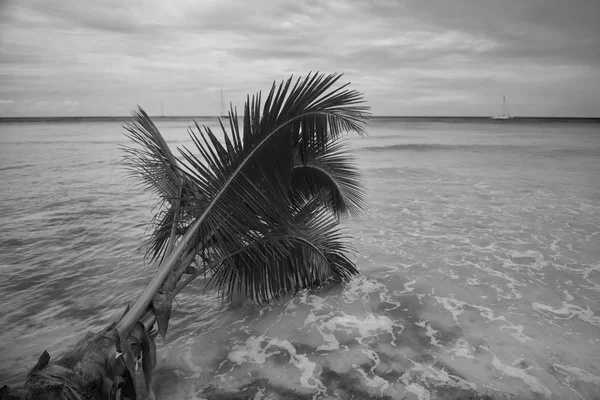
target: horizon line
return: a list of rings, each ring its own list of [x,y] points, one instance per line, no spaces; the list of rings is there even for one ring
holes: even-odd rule
[[[0,121],[5,120],[23,120],[46,119],[133,119],[133,115],[104,115],[98,116],[83,115],[79,116],[0,116]],[[378,118],[439,118],[437,119],[445,118],[449,119],[454,118],[488,119],[493,120],[492,116],[480,115],[393,115],[371,115],[369,119]],[[510,119],[600,119],[600,116],[548,116],[533,116],[514,116]],[[182,118],[218,118],[227,119],[227,116],[215,115],[150,115],[150,118],[157,119]],[[244,118],[241,115],[237,118]]]

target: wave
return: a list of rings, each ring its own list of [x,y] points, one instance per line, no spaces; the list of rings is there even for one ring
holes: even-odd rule
[[[34,138],[33,139],[24,141],[22,140],[8,141],[10,140],[3,141],[3,144],[22,145],[50,145],[67,144],[76,145],[101,144],[115,144],[120,145],[129,144],[130,142],[122,138],[118,138],[102,140],[88,140],[77,138],[78,139],[68,140],[61,139],[53,140],[38,140]]]
[[[545,151],[545,155],[551,158],[569,158],[573,156],[583,156],[600,157],[600,148],[595,148],[592,147],[588,148],[572,148],[556,149]]]
[[[422,152],[445,151],[459,151],[497,153],[506,153],[525,152],[551,158],[561,158],[579,156],[591,156],[596,157],[600,156],[600,148],[593,147],[587,148],[566,147],[561,149],[550,149],[539,146],[523,145],[491,144],[452,144],[430,143],[408,143],[402,144],[371,146],[362,147],[357,149],[358,152],[388,152],[409,151]]]
[[[19,169],[23,169],[28,168],[36,166],[32,164],[28,164],[26,165],[10,166],[4,167],[0,167],[0,171],[12,170]]]
[[[471,144],[456,144],[426,143],[410,143],[406,144],[398,144],[386,146],[374,146],[364,147],[358,151],[376,152],[389,151],[430,151],[453,150],[465,150],[470,151],[474,150],[483,151],[491,150],[496,151],[523,150],[525,146],[509,145]]]

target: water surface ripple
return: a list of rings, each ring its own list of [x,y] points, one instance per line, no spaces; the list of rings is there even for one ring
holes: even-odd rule
[[[258,399],[288,398],[291,390],[307,398],[339,398],[354,392],[374,398],[441,399],[474,391],[512,395],[524,399],[597,399],[600,393],[600,130],[597,123],[508,123],[372,120],[367,138],[348,138],[368,187],[368,207],[363,216],[346,222],[359,252],[357,263],[362,275],[343,286],[327,286],[295,295],[265,307],[227,311],[199,281],[177,298],[167,344],[159,343],[158,398],[204,398],[210,393],[239,389]],[[98,330],[118,315],[150,279],[156,266],[146,265],[139,247],[155,201],[132,183],[118,164],[124,142],[120,121],[0,123],[2,191],[0,195],[0,300],[3,306],[0,318],[0,383],[20,382],[45,348],[55,357],[89,330]],[[186,132],[187,122],[162,120],[158,124],[170,145],[191,144]],[[201,120],[200,124],[216,125],[214,120]]]

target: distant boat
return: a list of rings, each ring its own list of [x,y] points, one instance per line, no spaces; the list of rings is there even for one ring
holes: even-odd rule
[[[221,107],[220,118],[224,118],[228,120],[229,116],[226,110],[225,105],[223,94],[223,90],[221,86],[220,96],[221,100]]]
[[[509,113],[505,97],[505,95],[503,95],[503,112],[500,114],[496,116],[493,116],[492,119],[499,120],[506,120],[514,118],[509,114]]]

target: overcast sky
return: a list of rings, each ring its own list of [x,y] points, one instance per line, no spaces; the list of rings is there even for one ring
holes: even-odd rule
[[[166,115],[214,115],[220,112],[220,86],[226,99],[241,107],[246,94],[270,88],[271,81],[315,71],[344,73],[343,80],[352,82],[352,87],[365,93],[375,115],[494,115],[502,110],[502,93],[506,94],[511,113],[518,116],[551,116],[600,117],[600,0],[253,0],[0,0],[0,116],[128,115],[138,103],[151,114],[159,114],[162,99]]]

